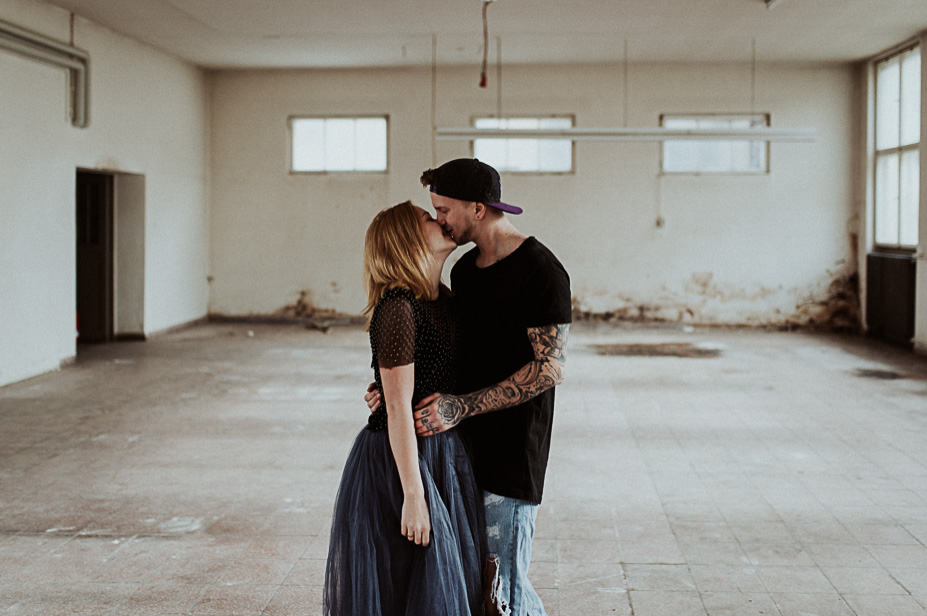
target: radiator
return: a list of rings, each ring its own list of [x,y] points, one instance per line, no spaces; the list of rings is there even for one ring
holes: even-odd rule
[[[910,344],[914,334],[915,314],[916,258],[912,255],[904,255],[881,253],[869,253],[867,257],[867,287],[866,298],[868,334],[896,343]]]

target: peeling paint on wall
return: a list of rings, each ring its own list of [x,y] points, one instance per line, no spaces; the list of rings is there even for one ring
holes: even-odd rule
[[[274,313],[274,316],[293,318],[312,318],[341,317],[350,316],[329,308],[320,308],[314,304],[311,291],[307,290],[303,290],[299,292],[299,297],[295,303],[289,304],[281,308]]]
[[[785,324],[789,326],[804,327],[818,327],[837,331],[856,332],[860,331],[861,325],[859,286],[859,274],[855,271],[850,271],[836,277],[831,283],[828,289],[827,295],[823,300],[807,302],[797,307],[796,312],[790,316]]]
[[[756,301],[770,297],[776,294],[777,290],[761,286],[755,290],[751,290],[729,284],[722,284],[715,281],[712,272],[698,272],[692,274],[690,281],[686,286],[686,290],[694,294],[721,301],[740,300]]]
[[[628,301],[626,305],[610,311],[598,312],[584,308],[582,300],[574,296],[572,302],[574,320],[584,320],[610,322],[691,322],[696,315],[690,308],[671,306],[664,306],[653,304]]]
[[[583,295],[574,296],[572,300],[574,319],[606,322],[661,323],[748,327],[811,328],[853,332],[859,331],[861,321],[858,272],[847,268],[832,278],[825,294],[815,290],[758,288],[752,289],[716,281],[711,273],[695,273],[684,287],[685,296],[681,297],[665,287],[654,300],[648,301],[622,296],[616,298],[617,308],[603,311],[588,309]],[[726,320],[717,316],[725,306],[733,306],[742,316],[734,320]],[[590,295],[601,305],[600,292],[593,291]],[[784,301],[796,301],[794,310],[788,310]],[[771,300],[777,300],[781,308],[770,308]]]

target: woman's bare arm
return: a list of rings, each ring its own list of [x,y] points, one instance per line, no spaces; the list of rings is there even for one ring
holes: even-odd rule
[[[428,546],[431,527],[418,460],[418,447],[413,422],[412,398],[414,387],[414,364],[408,364],[389,369],[381,367],[380,373],[388,420],[389,441],[399,474],[404,494],[401,522],[401,533],[409,540],[424,546]]]

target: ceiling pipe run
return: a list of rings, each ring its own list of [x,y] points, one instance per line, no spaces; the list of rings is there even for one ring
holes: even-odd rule
[[[789,129],[761,127],[745,129],[691,129],[645,128],[580,128],[558,129],[487,129],[465,128],[437,128],[436,133],[437,140],[448,141],[464,141],[479,138],[530,139],[568,139],[574,141],[651,141],[684,140],[742,140],[788,142],[812,142],[816,140],[816,130],[812,128],[793,128]]]
[[[89,124],[89,54],[76,48],[7,23],[0,20],[0,49],[26,58],[69,71],[72,87],[72,125],[78,128],[87,128]]]

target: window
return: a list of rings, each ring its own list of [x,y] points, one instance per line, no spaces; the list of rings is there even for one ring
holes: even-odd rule
[[[571,139],[528,139],[478,138],[473,141],[473,156],[501,171],[523,173],[560,173],[573,171],[573,148]],[[538,118],[526,117],[492,118],[476,118],[473,125],[478,129],[505,129],[518,130],[571,128],[573,124],[573,117],[556,117]]]
[[[291,172],[379,172],[387,170],[387,121],[386,117],[290,118],[291,148]]]
[[[905,249],[916,248],[918,241],[920,111],[920,48],[912,48],[881,61],[875,65],[875,134],[874,223],[875,243],[882,247]]]
[[[768,143],[763,141],[712,139],[680,139],[663,141],[662,168],[664,173],[762,174],[768,172]],[[703,114],[661,115],[661,125],[666,128],[687,130],[734,129],[745,129],[769,126],[769,116],[765,114],[728,114],[724,115]]]

